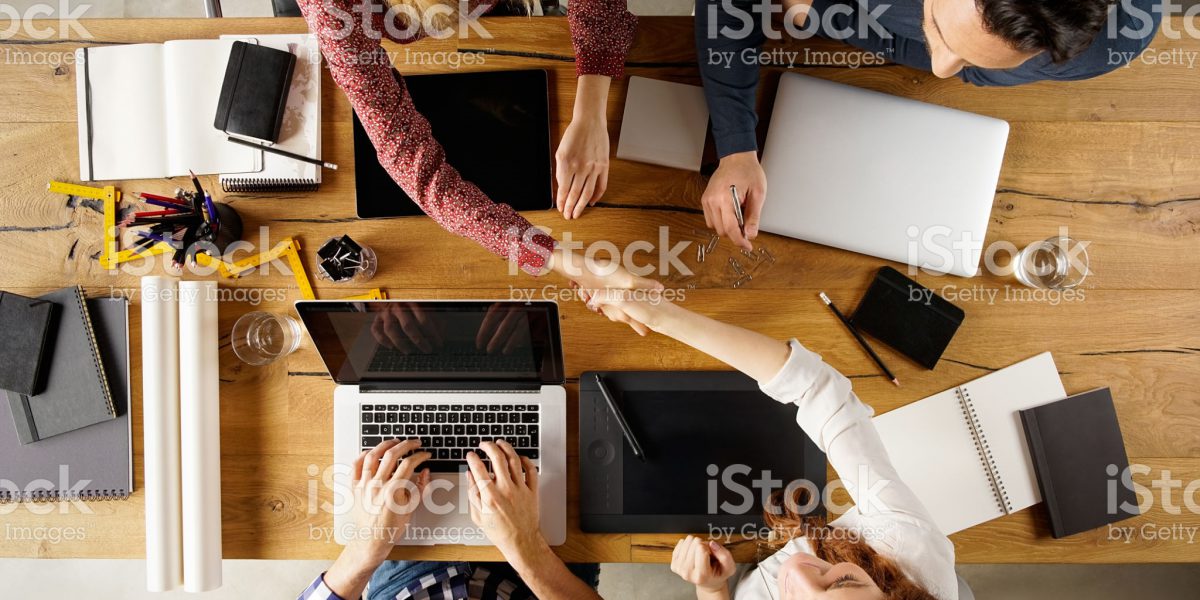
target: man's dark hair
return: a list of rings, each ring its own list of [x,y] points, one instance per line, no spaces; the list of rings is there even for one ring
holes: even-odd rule
[[[1055,63],[1062,63],[1076,56],[1088,48],[1106,23],[1109,9],[1117,0],[976,0],[986,30],[1006,40],[1017,50],[1036,53],[1047,52]]]

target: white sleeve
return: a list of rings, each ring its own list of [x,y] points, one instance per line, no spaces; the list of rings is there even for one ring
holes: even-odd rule
[[[864,515],[877,514],[906,514],[932,523],[926,510],[914,494],[899,478],[872,422],[873,410],[857,398],[848,379],[823,361],[819,355],[806,349],[797,340],[792,340],[790,356],[780,372],[761,386],[763,392],[780,402],[795,404],[798,408],[796,421],[808,436],[823,451],[855,503],[855,511]]]

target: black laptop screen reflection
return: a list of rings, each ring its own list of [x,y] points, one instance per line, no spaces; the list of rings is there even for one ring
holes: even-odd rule
[[[556,382],[561,380],[561,360],[557,353],[557,329],[551,321],[556,315],[552,305],[505,302],[394,302],[311,304],[303,305],[302,316],[332,376],[340,383],[417,380],[428,381],[486,380],[491,381],[539,381]]]

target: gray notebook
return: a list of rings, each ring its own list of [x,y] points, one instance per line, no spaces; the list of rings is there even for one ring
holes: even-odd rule
[[[12,418],[0,418],[0,483],[0,501],[81,499],[85,500],[124,499],[132,492],[131,430],[129,408],[128,304],[124,299],[103,298],[86,300],[115,410],[116,418],[29,444],[21,444]]]
[[[19,437],[23,443],[29,444],[84,427],[116,418],[102,359],[95,337],[92,320],[81,287],[69,287],[42,296],[38,299],[55,303],[58,307],[58,325],[47,349],[50,355],[45,387],[38,395],[27,395],[11,392],[7,394],[13,420]]]

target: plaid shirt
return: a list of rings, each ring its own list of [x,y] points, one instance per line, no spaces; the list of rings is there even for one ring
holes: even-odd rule
[[[485,567],[477,567],[470,573],[462,571],[458,566],[452,566],[442,570],[429,574],[411,582],[394,596],[395,600],[531,600],[535,598],[526,586],[512,582],[501,573],[492,573]],[[327,587],[321,574],[296,600],[351,600],[342,598]]]

